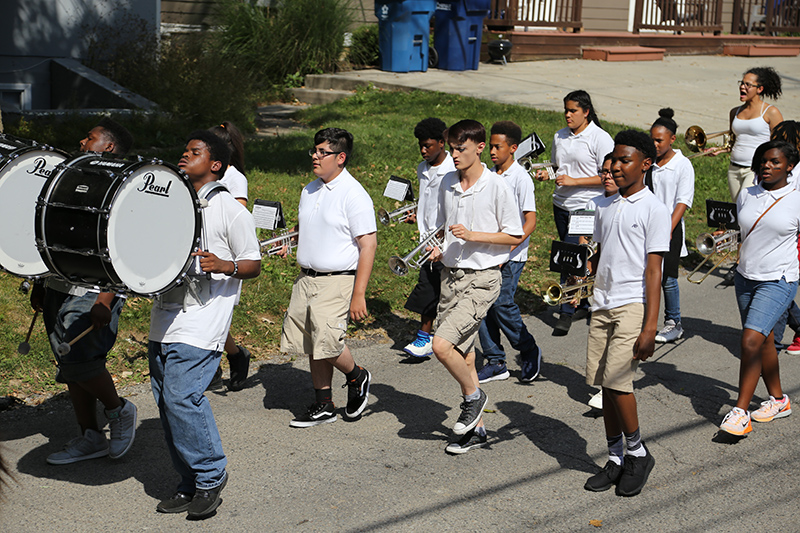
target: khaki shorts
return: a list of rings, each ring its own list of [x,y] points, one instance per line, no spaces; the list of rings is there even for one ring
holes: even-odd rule
[[[454,345],[458,351],[464,354],[472,352],[481,322],[500,293],[501,275],[499,268],[493,268],[484,270],[452,269],[445,267],[442,273],[440,296],[435,324],[435,336],[441,337]]]
[[[594,386],[603,387],[622,392],[633,393],[633,376],[639,362],[633,359],[635,343],[643,328],[644,322],[644,303],[631,303],[614,309],[593,311],[589,329],[586,366],[586,384]]]
[[[345,339],[355,279],[355,275],[311,276],[301,273],[294,283],[290,303],[284,318],[281,339],[281,351],[288,353],[300,353],[312,355],[314,359],[325,359],[339,356],[345,348]]]

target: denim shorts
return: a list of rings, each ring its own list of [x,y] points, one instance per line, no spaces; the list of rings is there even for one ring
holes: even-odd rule
[[[741,320],[744,329],[750,329],[762,333],[766,338],[771,332],[775,324],[795,296],[797,290],[798,282],[787,282],[784,276],[780,280],[762,281],[748,280],[737,271],[734,278],[737,301],[740,311]]]

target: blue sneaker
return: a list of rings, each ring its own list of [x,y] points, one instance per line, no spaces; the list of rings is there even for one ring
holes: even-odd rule
[[[510,375],[505,363],[496,364],[487,362],[478,372],[479,383],[481,384],[492,381],[509,379]]]
[[[541,369],[542,355],[542,351],[541,347],[537,346],[537,351],[533,358],[527,358],[521,357],[520,366],[521,364],[521,372],[520,381],[525,382],[532,382],[539,374]]]
[[[414,357],[423,358],[433,356],[432,341],[430,334],[421,330],[418,330],[416,339],[404,347],[404,352]]]

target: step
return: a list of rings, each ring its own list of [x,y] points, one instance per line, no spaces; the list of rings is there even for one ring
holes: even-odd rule
[[[328,74],[316,75],[307,75],[305,78],[305,88],[310,89],[351,91],[355,90],[359,87],[365,85],[357,80]]]
[[[596,60],[613,62],[628,61],[659,61],[663,60],[665,49],[639,46],[606,46],[602,47],[589,47],[583,48],[582,58],[588,60]]]
[[[781,45],[763,44],[759,45],[753,44],[737,44],[733,45],[724,45],[723,55],[746,57],[792,57],[800,55],[800,45]]]
[[[352,96],[354,93],[351,91],[327,89],[296,88],[292,90],[292,96],[301,102],[313,105],[325,104],[330,103]]]

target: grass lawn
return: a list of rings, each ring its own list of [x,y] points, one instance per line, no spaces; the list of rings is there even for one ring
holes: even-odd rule
[[[415,181],[415,168],[421,159],[413,132],[414,125],[423,118],[437,116],[449,124],[464,118],[478,119],[488,128],[497,120],[513,120],[521,126],[525,134],[535,130],[549,147],[554,132],[564,126],[562,114],[444,94],[419,91],[408,93],[364,89],[346,100],[305,110],[297,118],[308,126],[307,131],[290,135],[248,139],[246,147],[250,202],[256,199],[281,200],[288,225],[295,223],[301,188],[313,179],[307,149],[313,146],[313,132],[333,125],[353,132],[356,147],[348,168],[370,193],[376,208],[391,210],[401,205],[381,196],[389,176],[395,175]],[[66,388],[54,382],[55,366],[41,320],[33,330],[30,354],[18,355],[16,348],[24,340],[32,314],[27,298],[18,292],[20,279],[0,272],[0,347],[0,395],[30,396],[60,391]],[[402,278],[390,272],[386,262],[393,255],[403,256],[418,243],[417,225],[401,224],[389,228],[378,224],[378,251],[367,295],[371,316],[364,323],[350,324],[350,336],[366,338],[411,338],[419,319],[403,309],[404,302],[417,280],[415,271]],[[237,341],[247,346],[259,360],[280,356],[278,349],[282,317],[288,303],[292,284],[299,269],[294,259],[264,258],[260,278],[244,282],[241,303],[235,312],[231,331]],[[547,270],[551,243],[557,235],[552,217],[551,198],[554,184],[536,182],[536,201],[539,211],[537,227],[531,238],[529,261],[518,286],[517,301],[525,315],[545,311],[540,294],[558,277]],[[129,298],[123,311],[118,340],[109,357],[108,369],[120,384],[139,382],[147,377],[146,343],[151,302],[141,298]],[[728,201],[726,174],[728,157],[695,158],[696,182],[695,206],[685,215],[689,245],[693,251],[695,236],[706,230],[705,198]],[[182,133],[163,120],[156,122],[120,117],[122,124],[133,122],[137,146],[148,147],[133,152],[176,162],[180,155]],[[72,150],[94,120],[67,123],[25,123],[7,128],[7,132]],[[619,124],[602,124],[612,136],[626,127]],[[675,146],[687,152],[680,137]],[[482,160],[491,165],[487,149]],[[696,253],[689,256],[687,264],[698,257]],[[691,124],[680,122],[681,129]],[[548,159],[549,151],[540,160]]]

